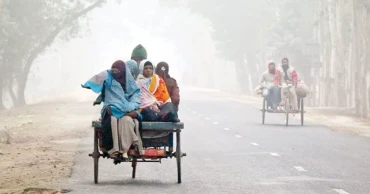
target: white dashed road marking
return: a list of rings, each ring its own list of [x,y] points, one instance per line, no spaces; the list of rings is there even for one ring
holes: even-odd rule
[[[206,120],[210,120],[210,118],[205,118]]]
[[[218,122],[214,122],[213,124],[218,125],[219,123]]]
[[[240,135],[235,135],[235,137],[239,138],[243,137]]]
[[[276,153],[270,153],[270,155],[277,157],[281,156],[280,155]]]
[[[247,153],[236,153],[226,154],[224,155],[230,156],[245,155],[265,155],[270,153],[266,152],[249,152]]]
[[[349,194],[349,193],[341,189],[333,189],[334,191],[340,194]]]
[[[224,128],[224,130],[229,131],[231,129],[227,128]]]
[[[259,146],[259,144],[253,142],[249,143],[254,146]]]
[[[294,166],[294,168],[298,171],[302,172],[306,172],[306,171],[303,167],[299,166]]]
[[[192,112],[195,114],[198,112],[194,111]]]

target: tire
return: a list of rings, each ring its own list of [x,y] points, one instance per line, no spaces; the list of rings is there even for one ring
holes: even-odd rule
[[[304,124],[304,112],[305,114],[304,105],[304,101],[302,97],[300,101],[300,105],[301,119],[301,126],[305,125]]]
[[[93,154],[94,164],[94,183],[97,184],[98,184],[98,174],[99,160],[100,154],[98,146],[98,140],[97,131],[95,131],[94,134],[94,150]]]
[[[176,131],[176,142],[177,140],[176,147],[176,153],[177,167],[178,183],[179,185],[182,182],[181,177],[181,149],[180,132],[180,131],[178,128]]]
[[[287,127],[289,123],[289,119],[290,105],[289,98],[286,98],[284,107],[285,111],[285,124]]]
[[[262,108],[262,124],[265,124],[265,120],[266,106],[266,101],[264,98]]]
[[[134,159],[132,162],[132,169],[133,167],[132,172],[132,178],[135,179],[136,175],[136,169],[137,163],[137,159]]]

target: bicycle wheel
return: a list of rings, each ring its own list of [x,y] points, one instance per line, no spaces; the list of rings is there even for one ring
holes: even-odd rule
[[[285,125],[288,126],[289,120],[290,105],[289,98],[287,97],[285,101],[284,110],[285,108]]]

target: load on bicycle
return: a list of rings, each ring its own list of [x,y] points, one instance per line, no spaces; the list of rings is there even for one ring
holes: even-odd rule
[[[268,64],[268,70],[263,73],[260,80],[260,84],[257,89],[257,93],[262,95],[264,98],[262,110],[262,123],[264,124],[266,112],[273,113],[285,113],[285,122],[288,126],[288,121],[289,113],[301,113],[301,123],[303,126],[304,114],[304,104],[303,100],[307,95],[309,91],[308,87],[303,81],[299,79],[297,71],[289,65],[289,61],[286,57],[282,61],[282,65],[278,67],[272,62]]]

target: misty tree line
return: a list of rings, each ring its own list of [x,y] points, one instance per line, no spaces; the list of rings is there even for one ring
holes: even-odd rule
[[[76,37],[81,29],[82,19],[87,23],[85,15],[92,10],[104,4],[106,0],[88,0],[66,1],[42,0],[22,1],[24,0],[0,0],[0,87],[0,109],[4,109],[4,96],[9,95],[14,106],[25,105],[25,90],[31,67],[34,62],[53,42],[67,40]]]
[[[318,1],[316,5],[316,13],[314,29],[314,39],[322,46],[320,51],[323,64],[320,74],[316,77],[317,81],[320,86],[319,90],[321,94],[317,100],[322,106],[337,106],[351,108],[355,108],[355,113],[362,117],[367,117],[370,101],[369,95],[370,73],[370,16],[370,0],[327,0],[325,1]]]
[[[266,69],[268,61],[272,60],[279,64],[283,57],[289,57],[291,65],[297,69],[300,76],[311,88],[311,96],[307,99],[312,106],[329,107],[340,107],[366,119],[370,103],[370,45],[370,19],[369,15],[370,7],[370,0],[257,0],[235,0],[231,1],[217,0],[182,0],[179,4],[187,7],[209,19],[212,23],[215,30],[213,36],[215,40],[219,41],[219,49],[222,53],[223,57],[235,63],[236,78],[243,93],[252,94],[254,87],[258,84],[259,76]],[[168,4],[168,0],[162,0]]]
[[[311,105],[325,107],[340,107],[350,110],[363,117],[367,116],[370,103],[369,74],[370,69],[368,64],[370,53],[369,43],[370,29],[369,10],[370,0],[233,0],[229,1],[219,0],[159,0],[159,2],[172,7],[185,7],[202,16],[210,21],[214,30],[213,37],[218,43],[218,49],[224,59],[234,62],[235,73],[230,74],[230,69],[227,69],[228,75],[222,79],[235,79],[239,85],[240,90],[246,94],[252,94],[262,72],[266,70],[268,61],[272,60],[279,64],[283,57],[288,57],[305,82],[310,85],[312,93],[308,99]],[[14,105],[21,105],[25,103],[24,92],[31,67],[36,58],[42,54],[49,45],[56,41],[68,40],[77,36],[79,31],[89,22],[86,13],[104,4],[105,0],[84,0],[70,1],[36,0],[29,1],[15,0],[0,0],[0,109],[4,107],[2,102],[4,94],[10,96]],[[208,82],[220,83],[219,76],[210,76]],[[203,71],[197,71],[199,77],[205,76]]]

